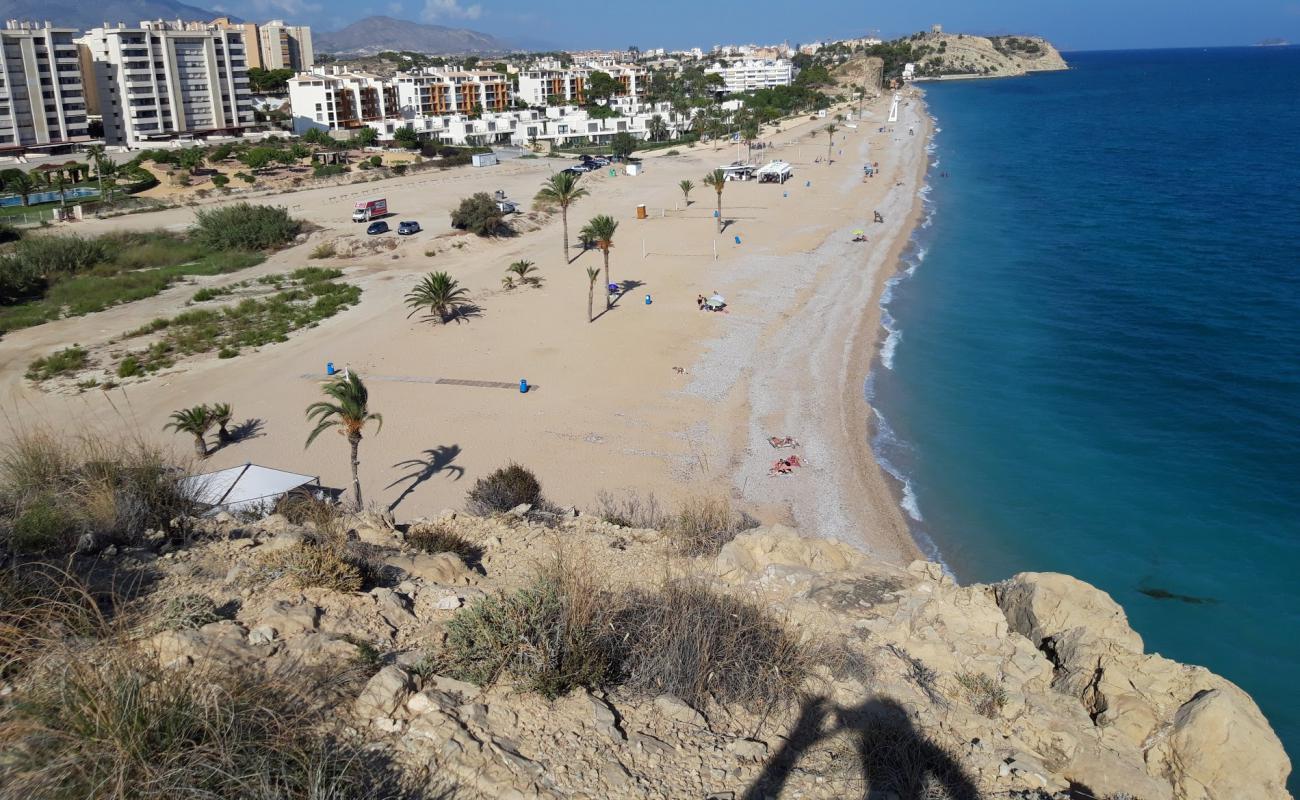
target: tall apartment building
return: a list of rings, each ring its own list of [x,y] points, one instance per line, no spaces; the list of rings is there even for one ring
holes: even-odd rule
[[[283,20],[273,20],[257,26],[260,65],[266,70],[281,69],[290,69],[300,72],[309,71],[314,64],[314,55],[310,27],[286,25]]]
[[[705,69],[706,73],[721,74],[727,93],[737,93],[792,84],[794,75],[792,62],[785,59],[749,59],[726,65],[719,63]]]
[[[43,27],[10,20],[0,32],[0,150],[50,149],[62,144],[88,140],[87,109],[75,37],[76,29],[50,27],[47,22]]]
[[[650,74],[647,68],[634,65],[611,63],[607,60],[594,61],[583,67],[557,68],[542,66],[529,67],[520,72],[518,94],[523,101],[533,106],[547,106],[552,98],[563,104],[584,104],[586,100],[586,87],[591,72],[599,70],[607,73],[621,85],[623,95],[638,101],[642,101],[648,90]]]
[[[82,56],[93,77],[87,92],[91,112],[102,114],[106,143],[134,147],[177,136],[236,133],[253,124],[253,110],[247,75],[247,47],[243,31],[211,28],[204,23],[156,22],[142,22],[138,28],[95,28],[76,41],[84,48]]]

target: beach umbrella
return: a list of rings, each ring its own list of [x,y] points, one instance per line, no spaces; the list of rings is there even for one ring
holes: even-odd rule
[[[852,235],[858,236],[865,235],[865,233],[863,229],[856,229],[852,231]]]
[[[721,304],[725,304],[725,298],[719,294],[715,293],[709,297],[709,302],[715,302]]]
[[[707,307],[715,309],[721,308],[725,306],[726,303],[715,297],[709,299],[704,303]]]

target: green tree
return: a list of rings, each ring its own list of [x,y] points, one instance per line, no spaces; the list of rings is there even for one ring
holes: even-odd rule
[[[378,134],[376,130],[368,126],[360,128],[352,138],[353,145],[359,147],[365,147],[374,146],[378,140]]]
[[[752,149],[754,141],[758,139],[760,135],[760,126],[758,120],[749,115],[741,122],[740,132],[741,138],[745,141],[747,148],[747,160],[752,158]]]
[[[20,196],[22,205],[28,207],[30,195],[38,188],[36,182],[29,174],[18,169],[5,170],[4,185],[7,190]]]
[[[250,149],[240,156],[240,161],[250,168],[254,174],[268,167],[276,158],[278,152],[276,149],[268,147],[255,147]]]
[[[176,411],[171,414],[171,421],[164,426],[164,430],[172,430],[178,433],[185,433],[194,437],[196,454],[201,458],[206,458],[208,454],[206,436],[214,421],[211,409],[205,405],[200,405]]]
[[[344,374],[322,385],[322,391],[330,400],[317,402],[308,406],[306,413],[307,419],[317,424],[308,437],[304,448],[310,447],[319,434],[331,428],[337,429],[349,442],[351,454],[350,460],[353,482],[354,504],[359,511],[362,507],[362,496],[359,478],[359,446],[365,425],[373,420],[377,425],[376,431],[382,428],[382,416],[368,409],[368,391],[358,374],[346,370]]]
[[[828,139],[827,162],[831,163],[831,155],[834,142],[834,134],[838,131],[838,127],[833,123],[826,126],[825,130]]]
[[[561,210],[563,233],[563,250],[566,263],[569,262],[569,234],[567,222],[567,213],[569,206],[577,200],[588,195],[587,190],[579,186],[579,174],[567,172],[556,172],[549,177],[535,196],[536,202],[558,206]]]
[[[725,173],[720,169],[716,169],[704,175],[703,184],[714,189],[716,193],[717,203],[717,216],[718,232],[721,233],[723,229],[723,222],[721,213],[722,207],[722,196],[726,184]]]
[[[193,172],[202,167],[205,161],[205,153],[200,147],[191,147],[179,151],[176,156],[176,163],[183,169]]]
[[[584,228],[584,232],[602,252],[604,267],[604,272],[606,287],[610,284],[609,252],[613,245],[613,239],[619,223],[608,215],[598,215],[591,219]],[[611,306],[607,291],[606,295],[607,309]]]
[[[431,316],[436,316],[442,324],[446,324],[464,309],[468,305],[467,290],[447,273],[439,271],[427,274],[405,297],[406,305],[413,309],[407,318],[427,308]]]
[[[484,237],[495,235],[505,230],[504,215],[491,196],[482,191],[463,199],[457,208],[451,212],[451,223],[454,228],[471,232]]]
[[[638,142],[629,132],[623,131],[615,134],[612,138],[610,143],[611,151],[617,156],[624,158],[628,157],[636,148]]]
[[[589,103],[601,99],[608,99],[623,92],[622,84],[606,72],[594,69],[587,77],[584,92]]]
[[[414,128],[408,125],[397,129],[394,134],[394,141],[406,149],[413,150],[420,148],[420,139]]]
[[[589,323],[594,321],[594,289],[600,274],[599,268],[593,267],[588,267],[586,273],[589,280],[588,313],[588,319]]]
[[[228,427],[233,417],[233,408],[230,403],[220,402],[212,405],[210,409],[212,420],[218,427],[218,440],[221,445],[230,444],[231,438]]]
[[[678,183],[678,187],[682,192],[686,206],[689,207],[690,203],[689,197],[690,193],[695,187],[694,183],[688,179],[684,179]]]

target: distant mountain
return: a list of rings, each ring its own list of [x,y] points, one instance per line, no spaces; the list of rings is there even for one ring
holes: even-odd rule
[[[314,33],[313,42],[315,51],[343,55],[371,55],[383,51],[410,51],[430,54],[503,53],[512,50],[510,44],[488,34],[466,29],[416,23],[384,16],[373,16],[355,22],[339,31],[328,33]]]
[[[5,19],[14,19],[38,22],[48,21],[56,25],[84,30],[105,24],[114,25],[121,21],[132,27],[143,20],[163,19],[168,20],[209,21],[223,14],[172,0],[105,0],[90,4],[82,0],[4,0],[0,5],[0,14]]]

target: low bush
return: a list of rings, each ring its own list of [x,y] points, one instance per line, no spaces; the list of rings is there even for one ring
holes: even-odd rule
[[[85,368],[88,363],[88,351],[76,344],[42,358],[39,358],[31,362],[25,376],[30,380],[39,382],[63,375],[72,374]]]
[[[313,177],[318,178],[326,178],[341,175],[347,173],[347,168],[345,165],[333,164],[319,164],[313,170]]]
[[[375,578],[375,566],[364,552],[351,548],[337,537],[326,536],[317,541],[307,540],[293,546],[261,556],[260,565],[261,574],[268,579],[288,578],[291,585],[299,589],[317,587],[343,592],[357,592]]]
[[[166,630],[195,630],[207,624],[223,619],[214,601],[205,595],[197,594],[184,594],[169,598],[161,610],[157,622],[159,628]]]
[[[448,624],[445,655],[437,667],[456,678],[484,686],[505,679],[524,691],[535,691],[551,699],[579,687],[599,687],[611,682],[617,673],[616,641],[603,629],[605,603],[590,577],[558,561],[541,573],[531,585],[515,592],[484,597],[456,614]]]
[[[812,666],[796,638],[758,604],[715,591],[697,580],[672,580],[655,589],[614,592],[597,582],[589,565],[558,558],[543,569],[530,585],[513,593],[487,596],[458,611],[449,623],[445,649],[434,659],[438,669],[481,686],[504,680],[521,689],[555,697],[577,688],[620,688],[634,695],[650,697],[670,693],[699,708],[711,698],[719,702],[745,704],[752,708],[775,708],[795,699]]]
[[[468,231],[484,237],[499,235],[509,230],[504,221],[504,216],[490,195],[480,192],[462,200],[457,208],[451,212],[451,224],[453,228]]]
[[[57,555],[69,552],[81,534],[90,533],[103,543],[139,544],[152,529],[181,534],[172,528],[172,521],[194,513],[195,502],[178,481],[184,470],[155,446],[136,439],[107,439],[88,434],[80,438],[59,437],[37,432],[19,434],[0,446],[0,540],[25,551]]]
[[[499,468],[488,475],[478,479],[467,495],[467,504],[471,513],[482,515],[507,512],[521,504],[540,505],[542,500],[541,484],[533,473],[521,465],[511,463],[505,467]]]
[[[201,245],[214,250],[237,250],[252,251],[273,249],[284,245],[292,240],[300,230],[301,224],[289,216],[288,210],[282,207],[263,206],[246,203],[237,203],[229,206],[197,212],[192,238]]]
[[[662,530],[669,526],[671,519],[660,507],[653,493],[643,496],[635,491],[629,491],[616,495],[602,489],[597,495],[597,515],[606,522],[626,527]]]
[[[408,544],[417,549],[430,554],[445,552],[455,553],[468,565],[479,564],[483,555],[483,549],[459,534],[446,522],[437,522],[413,525],[406,533],[405,539]]]
[[[726,543],[732,540],[738,533],[758,526],[757,521],[742,512],[734,512],[727,498],[697,496],[686,499],[668,526],[668,532],[680,553],[690,556],[707,556],[716,555]]]
[[[119,378],[135,377],[141,375],[144,371],[138,359],[132,355],[127,355],[117,366],[116,373]]]
[[[798,641],[756,603],[715,591],[700,581],[672,580],[656,591],[635,590],[619,602],[612,627],[627,644],[621,659],[621,681],[627,690],[650,697],[668,692],[698,707],[711,697],[722,703],[738,703],[753,708],[775,707],[793,698],[804,680],[809,667]]]
[[[169,800],[176,797],[349,800],[380,796],[400,797],[398,771],[342,729],[336,713],[319,699],[328,695],[326,680],[299,673],[276,674],[231,664],[185,669],[164,668],[148,654],[122,645],[93,653],[65,653],[59,667],[20,687],[20,699],[0,720],[0,738],[7,746],[0,773],[6,796],[41,798],[95,797],[104,800]]]
[[[954,676],[963,696],[979,714],[991,718],[997,718],[1008,701],[1007,691],[997,680],[983,673],[965,672]]]
[[[318,243],[309,254],[310,259],[325,259],[337,256],[337,247],[334,241]]]
[[[286,495],[279,500],[274,510],[296,525],[309,526],[322,535],[341,535],[342,511],[338,503],[308,494],[295,492]]]

